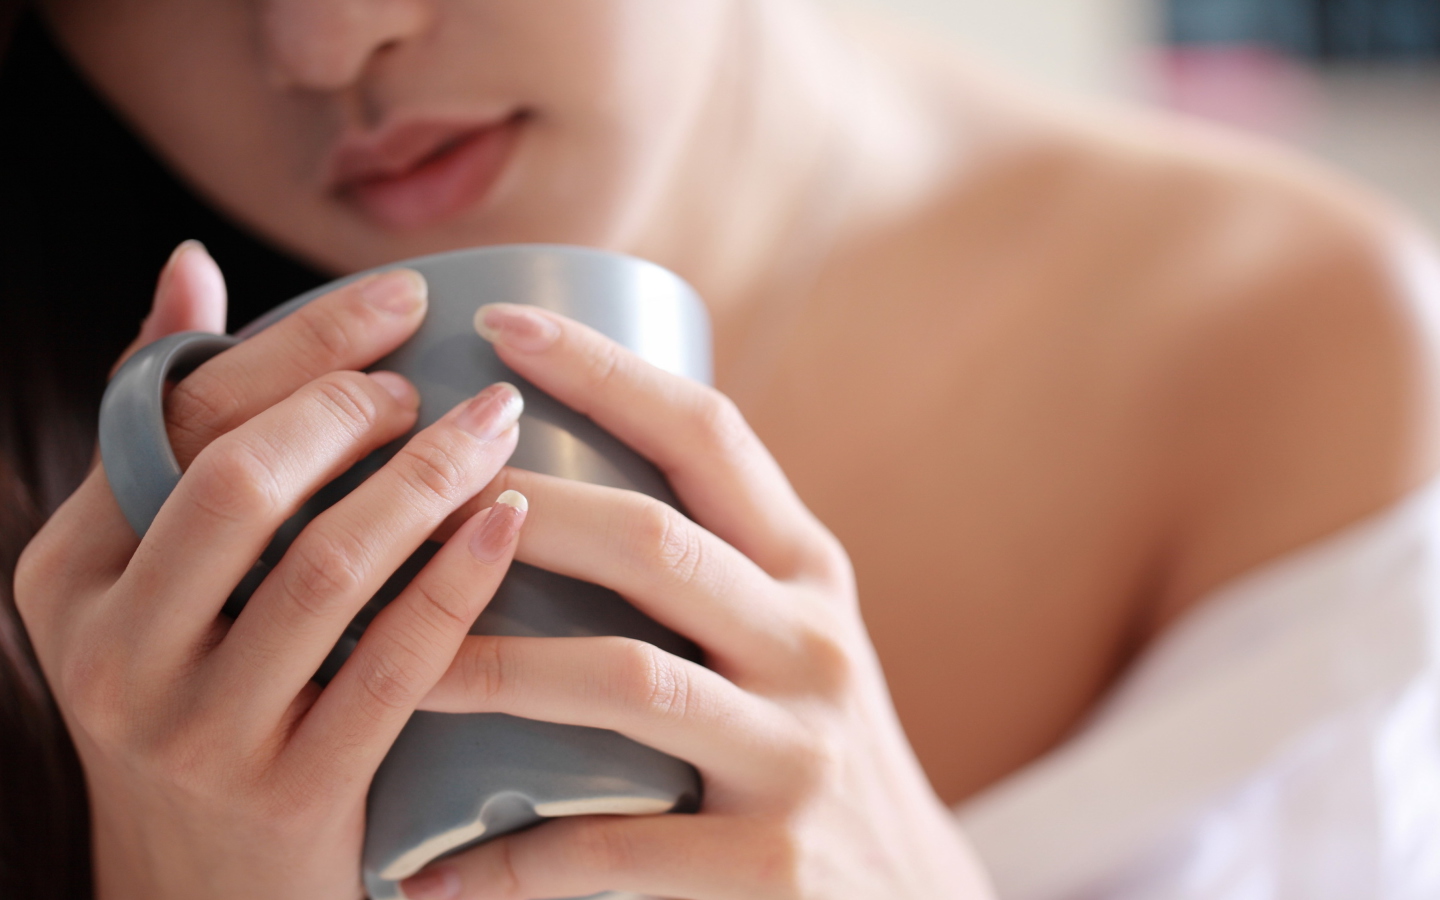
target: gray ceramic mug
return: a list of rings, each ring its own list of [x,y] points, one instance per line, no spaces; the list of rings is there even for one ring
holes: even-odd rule
[[[429,284],[429,311],[416,335],[374,366],[407,375],[422,396],[417,431],[489,384],[505,379],[517,385],[526,401],[518,443],[509,464],[541,473],[641,492],[675,505],[676,500],[659,471],[585,417],[560,404],[509,370],[472,328],[475,310],[489,301],[532,304],[586,323],[663,369],[706,383],[711,379],[709,323],[704,307],[688,284],[659,266],[618,254],[553,245],[518,245],[458,251],[392,264],[419,270]],[[610,731],[545,723],[496,714],[417,713],[402,732],[374,778],[368,801],[363,875],[373,900],[401,897],[396,883],[442,855],[552,817],[581,814],[637,814],[694,809],[702,787],[693,766]],[[329,290],[369,273],[360,273],[294,298],[231,337],[197,333],[175,334],[141,349],[115,374],[101,403],[100,447],[107,478],[130,524],[142,536],[181,476],[167,438],[162,405],[163,386]],[[693,660],[700,657],[693,644],[644,616],[611,590],[516,563],[473,629],[474,634],[541,636],[618,635],[641,639]],[[369,457],[316,495],[280,532],[225,605],[233,617],[307,522],[367,478],[398,450],[412,433]],[[357,616],[316,677],[326,682],[345,660],[368,624],[439,548],[429,542],[419,549]]]

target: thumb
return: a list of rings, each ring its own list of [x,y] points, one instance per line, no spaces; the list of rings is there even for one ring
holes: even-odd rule
[[[223,334],[225,327],[227,297],[224,279],[219,267],[199,241],[187,240],[176,248],[163,268],[159,277],[150,313],[141,325],[140,333],[115,364],[116,369],[137,350],[162,337],[185,331],[205,331]]]

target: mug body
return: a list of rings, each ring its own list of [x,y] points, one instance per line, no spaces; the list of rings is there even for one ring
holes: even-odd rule
[[[424,274],[429,287],[429,311],[417,334],[373,367],[402,373],[414,383],[422,399],[413,432],[372,455],[317,494],[282,528],[225,608],[233,616],[307,523],[382,466],[409,438],[485,387],[502,379],[517,385],[524,399],[518,444],[509,465],[541,473],[644,493],[673,505],[677,502],[658,470],[588,419],[541,392],[505,366],[472,326],[476,308],[491,301],[536,305],[591,326],[662,369],[709,384],[711,377],[709,323],[702,303],[685,281],[652,263],[604,251],[552,245],[514,245],[463,250],[396,263],[373,271],[407,266]],[[437,857],[555,816],[586,814],[641,814],[694,809],[702,787],[693,766],[610,731],[539,722],[504,715],[415,713],[376,774],[369,794],[363,876],[373,900],[401,898],[397,883]],[[645,616],[609,589],[516,563],[471,631],[476,634],[566,637],[616,635],[640,639],[692,660],[700,659],[696,646]],[[142,532],[172,486],[156,489],[137,459],[135,415],[125,410],[145,379],[127,376],[128,363],[114,379],[101,411],[102,457],[128,519]],[[362,610],[316,676],[327,682],[352,651],[366,626],[440,548],[429,542],[421,547]],[[324,286],[288,302],[240,331],[239,338],[251,336],[304,304],[368,271]]]
[[[462,251],[405,263],[423,273],[429,285],[430,309],[417,335],[375,366],[404,374],[421,395],[419,430],[486,386],[502,379],[516,384],[526,401],[512,466],[581,481],[641,492],[674,505],[676,501],[660,472],[597,425],[532,386],[506,367],[472,327],[476,308],[491,301],[537,305],[589,325],[659,367],[707,383],[711,381],[709,325],[702,302],[684,282],[664,269],[635,259],[597,251],[547,246],[518,246]],[[539,722],[497,714],[450,714],[418,712],[400,735],[373,781],[368,806],[364,875],[373,900],[400,896],[394,885],[440,855],[559,815],[657,813],[699,804],[700,781],[692,766],[609,731]],[[611,590],[517,563],[471,631],[477,634],[535,636],[619,635],[645,640],[677,655],[699,659],[695,646],[646,617]],[[354,641],[388,597],[368,607],[346,638]],[[416,555],[426,559],[439,547],[428,545]]]

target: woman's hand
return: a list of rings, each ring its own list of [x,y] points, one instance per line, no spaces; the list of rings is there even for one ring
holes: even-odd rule
[[[167,401],[173,444],[187,471],[145,537],[137,542],[98,467],[27,548],[16,573],[17,604],[83,763],[90,795],[98,897],[155,900],[213,898],[358,898],[365,797],[374,771],[414,708],[439,679],[509,564],[527,504],[513,493],[469,518],[408,588],[375,620],[335,679],[322,691],[310,679],[355,613],[419,544],[495,476],[515,446],[520,397],[508,384],[491,387],[418,435],[377,474],[307,526],[232,625],[219,615],[226,598],[280,526],[316,490],[367,454],[413,427],[419,401],[412,386],[395,374],[355,372],[404,342],[425,315],[424,282],[404,270],[366,279],[330,294],[204,365],[174,388]],[[223,320],[223,285],[212,261],[197,245],[181,248],[166,269],[144,337]]]
[[[454,664],[424,702],[428,710],[491,712],[610,729],[694,763],[704,776],[705,801],[698,815],[573,818],[502,838],[432,866],[402,885],[412,900],[569,897],[612,889],[693,900],[965,898],[988,897],[985,879],[908,748],[860,617],[848,560],[838,543],[807,510],[732,404],[714,390],[665,374],[580,324],[531,308],[496,304],[481,310],[476,325],[513,369],[547,392],[588,415],[661,468],[693,519],[642,495],[508,469],[485,493],[518,488],[534,501],[518,553],[521,561],[616,589],[646,613],[702,645],[709,669],[637,641],[618,638],[467,637]],[[886,503],[882,484],[871,502]]]

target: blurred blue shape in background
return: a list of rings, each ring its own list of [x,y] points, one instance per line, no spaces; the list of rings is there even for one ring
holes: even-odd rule
[[[1396,60],[1440,57],[1440,0],[1166,0],[1167,37],[1172,44],[1260,44],[1291,55],[1321,60]]]

